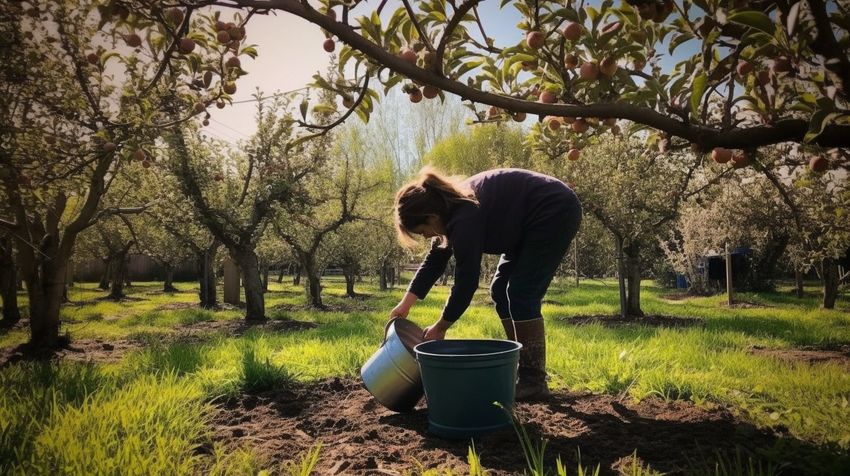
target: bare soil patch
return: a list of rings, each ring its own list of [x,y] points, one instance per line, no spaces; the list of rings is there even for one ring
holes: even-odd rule
[[[269,320],[256,322],[252,322],[241,319],[233,320],[218,320],[202,321],[184,325],[178,328],[178,333],[181,337],[192,336],[198,336],[203,334],[216,333],[222,333],[232,336],[240,336],[250,330],[256,329],[271,332],[281,332],[298,331],[308,329],[317,328],[317,324],[310,322],[287,319]]]
[[[10,364],[22,361],[43,361],[58,360],[101,363],[118,361],[128,352],[139,349],[146,345],[142,342],[126,339],[113,340],[91,339],[74,339],[73,341],[63,344],[61,348],[52,352],[34,351],[25,344],[11,348],[0,349],[0,368]]]
[[[558,319],[561,322],[577,325],[599,324],[605,327],[615,328],[644,326],[651,327],[680,328],[705,325],[703,319],[659,315],[639,316],[632,316],[624,318],[618,315],[590,315],[588,316],[578,316],[562,317]]]
[[[254,448],[272,464],[288,460],[320,441],[323,445],[316,474],[399,474],[416,469],[419,463],[426,468],[451,468],[457,473],[466,474],[469,441],[447,440],[431,436],[427,430],[427,409],[421,404],[413,413],[397,414],[385,409],[354,379],[331,379],[297,389],[248,394],[219,405],[213,417],[216,440],[230,447],[241,445]],[[724,408],[702,409],[689,402],[648,399],[636,404],[620,402],[616,396],[563,392],[556,392],[548,401],[518,404],[518,415],[535,437],[548,439],[547,464],[553,465],[558,454],[573,473],[577,461],[576,450],[580,447],[583,464],[600,463],[604,474],[610,473],[636,450],[639,459],[660,471],[681,471],[703,453],[707,459],[739,447],[745,456],[757,448],[770,447],[780,436],[737,420]],[[525,461],[515,433],[508,430],[479,438],[474,444],[483,464],[495,475],[523,474]]]
[[[307,304],[290,304],[284,303],[275,305],[269,308],[270,313],[284,313],[310,311],[315,312],[354,312],[369,311],[373,310],[373,305],[368,302],[369,295],[359,295],[355,298],[347,298],[343,300],[330,303],[326,303],[321,307],[314,307]]]
[[[725,307],[733,309],[749,309],[768,308],[773,307],[768,305],[758,303],[743,301],[739,301],[734,303],[731,305],[725,305]]]
[[[767,348],[759,346],[753,346],[748,349],[749,353],[756,355],[766,356],[789,362],[803,362],[809,364],[834,363],[845,366],[850,370],[850,345],[837,345],[835,346],[806,346],[791,348]]]

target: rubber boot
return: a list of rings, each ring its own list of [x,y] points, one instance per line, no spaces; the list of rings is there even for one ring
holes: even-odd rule
[[[507,319],[501,319],[502,325],[505,331],[506,338],[507,340],[516,341],[516,334],[513,319],[509,318]]]
[[[546,346],[544,324],[543,318],[531,319],[533,320],[514,321],[516,340],[523,345],[520,354],[518,373],[518,381],[514,400],[521,401],[539,400],[547,398],[550,394],[547,383],[546,364]]]

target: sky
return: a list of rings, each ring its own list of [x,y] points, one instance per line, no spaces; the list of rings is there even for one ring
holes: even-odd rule
[[[247,44],[255,44],[259,53],[255,60],[242,56],[242,66],[249,74],[239,79],[237,92],[234,96],[234,103],[221,110],[210,108],[211,116],[210,124],[203,131],[213,137],[233,143],[248,137],[255,131],[254,120],[256,104],[250,100],[257,87],[267,95],[279,91],[289,91],[303,87],[312,81],[312,76],[328,67],[330,55],[323,50],[322,45],[325,38],[320,28],[295,16],[281,12],[276,14],[253,16],[247,28]],[[479,10],[487,35],[494,38],[497,46],[516,44],[523,39],[525,33],[516,27],[522,18],[510,4],[500,10],[498,0],[482,1]],[[370,0],[350,14],[354,17],[370,13],[378,4],[377,0]],[[390,0],[384,8],[382,17],[389,17],[402,3],[398,0]],[[695,45],[685,45],[683,55],[691,55]],[[585,5],[598,5],[601,0],[589,0]],[[662,61],[665,67],[672,66],[672,58]],[[223,15],[227,18],[232,12],[224,10]],[[360,120],[353,116],[348,120]],[[473,30],[476,37],[478,30]],[[530,117],[527,121],[536,120]]]

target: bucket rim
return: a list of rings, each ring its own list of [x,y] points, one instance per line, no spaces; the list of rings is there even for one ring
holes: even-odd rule
[[[441,341],[472,342],[500,342],[512,344],[513,348],[492,352],[479,353],[473,354],[449,354],[421,351],[420,347],[437,342],[441,340],[435,340],[423,342],[414,346],[414,352],[418,361],[419,355],[438,359],[467,359],[472,358],[495,357],[517,352],[524,346],[520,343],[515,341],[503,339],[445,339]]]

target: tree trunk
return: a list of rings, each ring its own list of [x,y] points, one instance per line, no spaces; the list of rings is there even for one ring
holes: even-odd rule
[[[305,285],[306,297],[308,304],[315,308],[324,308],[321,293],[321,277],[315,262],[315,256],[308,253],[302,252],[299,257],[300,262],[299,273],[303,271],[306,281]]]
[[[838,269],[838,265],[834,259],[830,258],[825,258],[822,262],[823,292],[823,296],[822,307],[825,309],[834,309],[838,294],[839,282]]]
[[[799,269],[795,269],[795,294],[797,298],[803,298],[804,294],[804,290],[803,273]]]
[[[356,276],[353,269],[349,269],[343,268],[344,275],[346,284],[346,293],[347,297],[352,298],[356,298],[355,288]]]
[[[301,282],[301,266],[297,264],[294,266],[293,277],[293,285],[295,286],[299,286]]]
[[[49,235],[45,235],[36,251],[26,243],[18,242],[19,257],[29,299],[30,346],[39,349],[54,349],[59,346],[60,314],[61,301],[65,284],[66,269],[73,246],[74,237],[66,238],[69,242],[60,247],[54,238]]]
[[[216,281],[217,282],[214,264],[215,256],[218,246],[216,244],[204,250],[196,253],[196,270],[198,275],[199,287],[199,296],[201,308],[209,309],[217,307]]]
[[[262,290],[264,293],[268,291],[270,268],[268,264],[264,263],[261,268],[262,276],[261,275]]]
[[[263,286],[260,276],[259,261],[254,249],[249,248],[243,249],[230,250],[231,257],[236,261],[242,274],[242,282],[245,294],[246,310],[245,321],[262,321],[266,319]]]
[[[127,283],[127,262],[129,249],[132,243],[126,246],[113,256],[112,264],[111,266],[113,270],[109,298],[118,300],[125,297],[123,291],[124,287]]]
[[[750,283],[750,289],[754,291],[771,291],[775,289],[773,279],[776,275],[776,271],[780,258],[784,255],[790,240],[790,235],[782,234],[768,241],[766,248],[759,259],[753,267]]]
[[[391,266],[390,265],[388,271],[389,275],[390,287],[394,288],[400,277],[400,268],[398,271],[395,267]]]
[[[20,319],[20,314],[17,302],[17,280],[16,264],[14,258],[12,242],[9,238],[4,237],[0,237],[0,297],[2,301],[3,310],[0,322],[0,326],[7,327],[17,323]]]
[[[111,258],[107,258],[103,259],[104,265],[104,271],[102,275],[99,283],[98,288],[103,290],[107,290],[110,288],[111,270]]]
[[[279,284],[283,282],[284,274],[285,274],[284,269],[285,269],[283,265],[282,264],[277,278],[277,283],[279,283]]]
[[[162,265],[164,266],[165,278],[163,289],[164,292],[170,293],[178,291],[173,284],[174,266],[169,263]]]
[[[626,257],[626,274],[628,283],[627,286],[627,315],[639,317],[644,316],[640,304],[641,263],[640,260],[640,247],[638,243],[633,242],[624,248],[624,252]]]
[[[386,263],[383,263],[380,269],[379,278],[379,289],[382,291],[386,291],[388,288],[387,281],[388,281],[387,277],[388,271],[387,269],[388,267]]]

